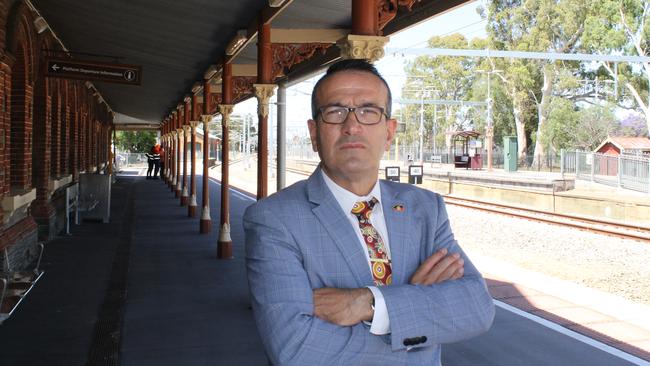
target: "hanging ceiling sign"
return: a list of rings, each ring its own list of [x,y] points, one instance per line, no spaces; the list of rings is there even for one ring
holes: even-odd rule
[[[142,76],[142,67],[137,65],[120,64],[110,63],[102,63],[93,61],[73,60],[51,58],[47,58],[45,75],[51,77],[87,80],[91,80],[136,85],[140,85]]]

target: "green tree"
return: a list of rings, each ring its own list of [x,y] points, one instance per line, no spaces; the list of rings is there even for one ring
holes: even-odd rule
[[[470,100],[472,85],[475,76],[473,71],[478,59],[447,56],[432,57],[428,56],[419,56],[407,64],[405,68],[407,79],[402,91],[403,98],[422,101],[432,99],[449,101]],[[472,121],[467,118],[472,115],[458,105],[422,105],[418,103],[406,105],[401,108],[402,121],[406,123],[406,131],[400,134],[400,142],[410,144],[414,144],[419,137],[419,122],[422,117],[424,121],[423,139],[431,143],[434,139],[438,143],[442,143],[446,131],[453,131],[465,128],[472,127]],[[446,36],[434,36],[428,42],[428,48],[442,48],[463,49],[473,46],[463,35],[453,34]],[[420,115],[423,106],[424,116]],[[435,126],[435,137],[433,132]]]
[[[592,151],[610,135],[614,133],[618,125],[616,121],[611,105],[605,105],[601,106],[595,106],[580,110],[579,122],[577,128],[572,134],[575,136],[573,148],[581,149],[588,151]]]
[[[574,132],[578,130],[580,116],[580,112],[572,101],[562,98],[552,98],[550,110],[547,122],[543,127],[543,132],[541,135],[542,143],[550,149],[557,151],[561,149],[569,149],[574,148],[575,138]]]
[[[598,4],[589,0],[494,0],[489,3],[487,12],[488,28],[491,43],[495,48],[503,50],[540,52],[569,53],[581,50],[580,39],[584,32],[584,23],[593,17]],[[523,60],[512,65],[522,71],[518,75],[527,82],[512,82],[514,102],[519,103],[520,99],[527,96],[533,100],[537,110],[537,127],[535,135],[534,161],[544,164],[546,160],[538,158],[546,154],[544,143],[549,143],[550,139],[543,137],[543,133],[547,130],[544,126],[550,115],[554,90],[553,86],[558,82],[561,69],[566,66],[577,68],[576,64],[555,62],[548,60]],[[535,70],[540,70],[540,74],[536,74]],[[523,86],[529,86],[528,91]]]
[[[156,143],[157,132],[152,131],[116,131],[116,145],[118,149],[132,153],[147,153]]]
[[[608,54],[622,53],[627,55],[650,56],[650,3],[646,0],[598,0],[598,16],[587,20],[585,26],[585,34],[583,38],[584,47],[590,52]],[[646,126],[650,131],[650,95],[648,95],[648,84],[650,80],[650,63],[644,62],[640,67],[624,64],[617,68],[614,63],[603,63],[603,67],[611,78],[617,81],[629,94],[620,93],[616,101],[619,106],[640,111],[645,117]]]

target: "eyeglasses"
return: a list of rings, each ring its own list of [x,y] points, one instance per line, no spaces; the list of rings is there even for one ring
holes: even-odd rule
[[[364,125],[373,125],[381,122],[383,116],[389,117],[385,113],[383,108],[374,106],[351,107],[335,106],[327,106],[319,108],[320,114],[323,122],[333,124],[340,124],[344,123],[348,116],[349,112],[353,112],[355,115],[358,122]]]

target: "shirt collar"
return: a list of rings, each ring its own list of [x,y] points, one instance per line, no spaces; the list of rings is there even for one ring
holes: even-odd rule
[[[375,207],[379,206],[381,209],[381,189],[378,179],[376,182],[370,193],[365,196],[359,196],[340,186],[335,182],[323,171],[321,171],[325,183],[345,213],[350,213],[355,203],[361,201],[367,201],[374,197],[378,200],[378,204]]]

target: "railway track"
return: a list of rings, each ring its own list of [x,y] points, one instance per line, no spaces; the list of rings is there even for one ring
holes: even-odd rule
[[[589,218],[578,216],[562,214],[502,204],[486,202],[470,199],[447,195],[443,197],[447,204],[514,217],[563,226],[566,226],[590,232],[594,232],[611,236],[641,241],[650,243],[650,228],[637,225],[632,225],[624,223]],[[295,168],[291,168],[287,167],[286,170],[293,173],[305,175],[311,174],[311,172]]]
[[[650,242],[650,228],[636,225],[571,215],[554,213],[538,210],[507,205],[495,203],[484,202],[470,199],[452,196],[443,196],[447,204],[458,206],[515,217],[536,221],[576,228],[582,230],[618,237],[637,240],[646,242]]]

